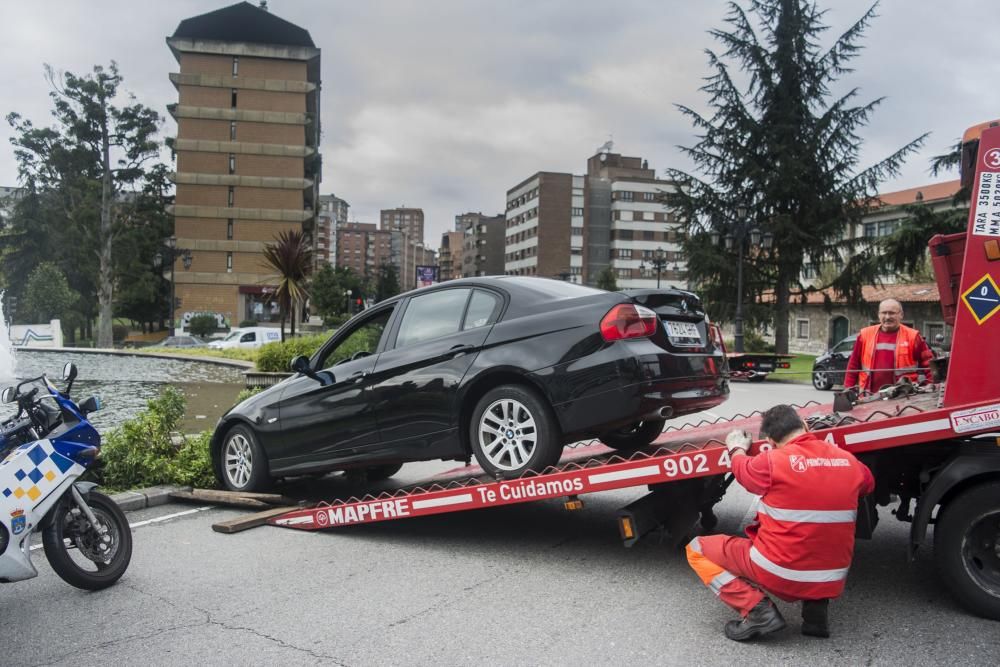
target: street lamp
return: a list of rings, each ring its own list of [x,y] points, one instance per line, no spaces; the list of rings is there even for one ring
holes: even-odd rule
[[[655,252],[654,256],[651,260],[652,267],[657,271],[657,289],[660,289],[661,272],[667,265],[666,253],[662,247],[658,247]],[[645,271],[646,267],[644,259],[639,266],[640,271]]]
[[[731,251],[735,245],[737,253],[737,295],[734,328],[734,346],[736,352],[744,352],[743,307],[743,259],[744,247],[749,240],[750,249],[762,249],[766,250],[772,248],[774,236],[770,231],[762,234],[759,228],[750,226],[750,221],[746,219],[746,209],[741,207],[736,209],[736,219],[733,224],[733,233],[727,233],[722,239],[726,250]],[[721,234],[717,231],[712,231],[710,235],[713,245],[718,245]]]
[[[349,317],[351,313],[351,306],[351,297],[353,293],[351,289],[347,289],[345,292],[345,303],[346,307],[345,312]]]
[[[192,253],[189,249],[177,248],[177,236],[170,236],[166,241],[165,249],[154,256],[154,263],[159,269],[166,261],[170,266],[170,335],[175,335],[176,311],[178,307],[175,295],[175,263],[177,258],[181,259],[185,270],[190,269],[193,259]]]

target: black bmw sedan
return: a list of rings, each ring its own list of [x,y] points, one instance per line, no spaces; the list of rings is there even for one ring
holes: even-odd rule
[[[244,491],[264,488],[272,478],[336,470],[365,469],[370,479],[390,476],[408,461],[474,458],[487,473],[511,478],[556,464],[566,443],[597,436],[610,446],[625,449],[643,447],[658,437],[667,418],[707,409],[724,401],[729,392],[725,357],[718,328],[709,323],[695,294],[673,289],[611,292],[543,278],[505,276],[462,279],[405,293],[362,312],[343,325],[309,360],[301,356],[292,362],[296,375],[238,404],[220,419],[211,442],[216,474],[227,489]]]

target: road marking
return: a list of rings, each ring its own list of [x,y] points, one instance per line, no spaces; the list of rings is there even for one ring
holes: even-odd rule
[[[128,524],[133,529],[156,523],[162,522],[167,520],[197,513],[214,508],[214,506],[204,506],[151,519]],[[30,547],[31,552],[43,548],[43,544],[39,544]]]

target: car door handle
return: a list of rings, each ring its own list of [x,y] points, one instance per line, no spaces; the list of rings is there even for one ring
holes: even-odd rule
[[[465,344],[458,344],[450,348],[449,354],[454,357],[457,357],[471,351],[475,348],[471,345]]]
[[[360,382],[372,372],[370,369],[365,369],[367,370],[357,371],[351,374],[350,378],[354,383]]]

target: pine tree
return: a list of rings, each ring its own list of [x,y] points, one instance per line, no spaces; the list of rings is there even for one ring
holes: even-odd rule
[[[689,256],[688,274],[708,303],[731,304],[735,299],[735,251],[726,251],[712,243],[712,232],[744,243],[751,228],[773,235],[773,247],[750,249],[744,260],[744,302],[752,304],[766,294],[769,306],[748,309],[748,319],[774,319],[776,351],[787,352],[790,299],[805,292],[800,277],[805,263],[823,264],[837,259],[844,250],[843,232],[866,212],[881,182],[897,174],[906,156],[923,144],[924,134],[874,165],[858,170],[861,141],[858,135],[882,100],[856,104],[857,88],[835,99],[830,88],[851,70],[848,63],[858,54],[863,33],[875,16],[874,6],[823,51],[819,40],[828,29],[822,9],[804,0],[750,0],[749,11],[730,2],[726,29],[709,32],[722,46],[722,52],[707,51],[712,72],[702,89],[708,95],[711,115],[703,115],[686,106],[678,107],[693,123],[700,137],[695,146],[681,148],[694,162],[698,176],[674,169],[670,174],[682,188],[671,201],[681,209],[690,226],[685,245]],[[730,315],[732,310],[715,308],[715,317]]]

